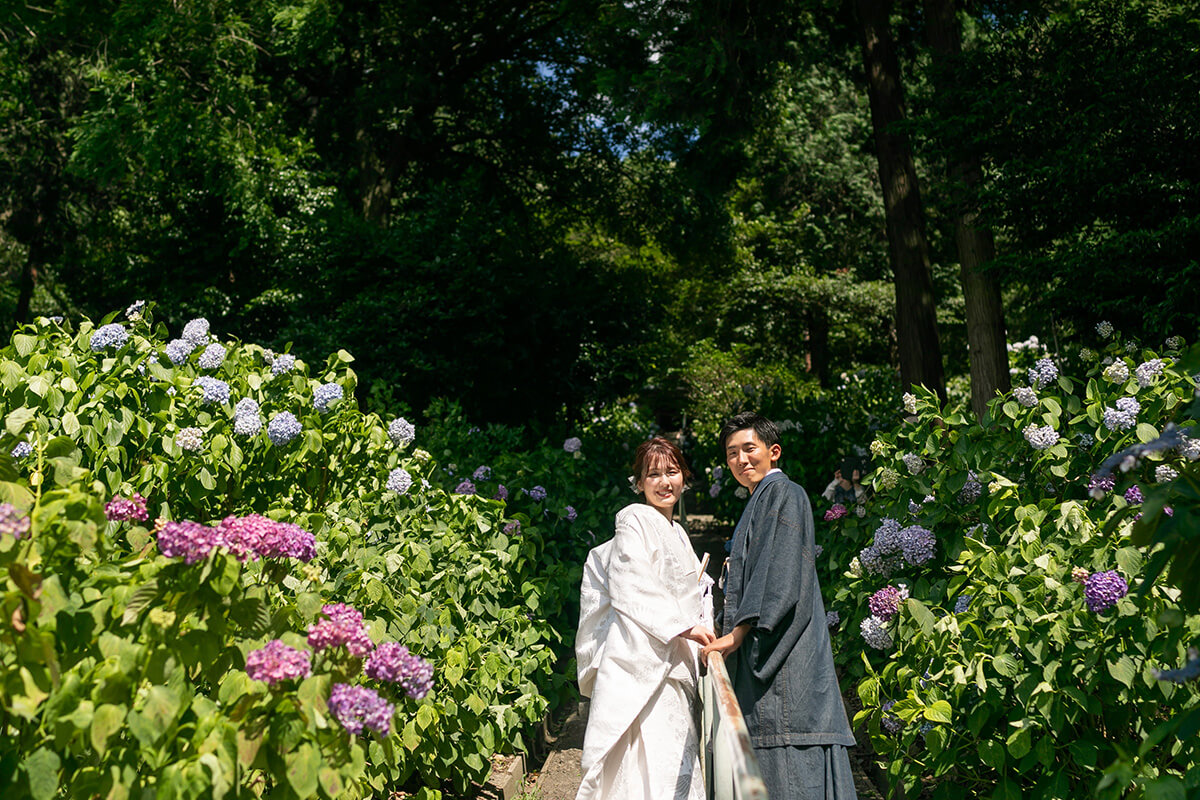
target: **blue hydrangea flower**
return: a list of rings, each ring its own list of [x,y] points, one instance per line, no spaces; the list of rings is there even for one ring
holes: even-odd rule
[[[473,480],[479,482],[490,480],[492,473],[491,467],[484,465],[480,465],[474,472],[472,476]]]
[[[399,495],[403,495],[408,491],[412,484],[412,478],[408,472],[402,468],[396,468],[391,471],[386,482],[386,488],[391,491]]]
[[[343,397],[343,389],[340,384],[334,383],[327,383],[320,386],[314,391],[313,402],[314,408],[320,412],[327,411],[330,405]]]
[[[415,427],[402,417],[393,420],[388,426],[388,436],[397,447],[411,443],[415,438]]]
[[[958,495],[958,501],[964,505],[970,505],[977,501],[981,495],[982,491],[982,485],[975,472],[969,470],[967,479],[962,489]]]
[[[285,411],[277,414],[270,420],[267,430],[268,437],[274,445],[279,446],[288,444],[300,434],[302,427],[298,419],[290,412]]]
[[[185,362],[196,346],[184,339],[174,339],[165,347],[165,352],[171,362],[177,365]]]
[[[566,453],[574,453],[579,452],[582,446],[581,440],[577,437],[571,437],[564,441],[563,449]]]
[[[20,441],[11,449],[11,457],[16,460],[20,460],[29,456],[33,452],[32,444],[28,441]]]
[[[295,356],[285,353],[274,356],[271,362],[271,373],[276,376],[290,372],[295,367]]]
[[[1103,414],[1103,421],[1108,430],[1128,430],[1134,427],[1137,421],[1137,415],[1140,411],[1140,405],[1136,399],[1131,397],[1121,397],[1116,402],[1116,408],[1106,407]]]
[[[973,596],[969,594],[960,595],[956,600],[954,610],[956,614],[963,613],[967,611],[970,605]]]
[[[899,717],[890,713],[891,708],[895,705],[895,700],[889,700],[881,706],[881,727],[888,733],[893,735],[897,734],[902,730],[903,724]]]
[[[1059,440],[1059,436],[1052,426],[1048,426],[1029,425],[1024,429],[1023,434],[1028,443],[1036,450],[1044,450],[1054,446]]]
[[[216,404],[223,405],[229,401],[230,389],[228,383],[208,376],[200,376],[193,381],[193,385],[199,387],[203,393],[202,401],[207,404]]]
[[[101,327],[93,333],[90,339],[90,346],[93,351],[99,351],[111,347],[120,348],[128,341],[129,335],[122,325],[114,322]]]
[[[262,430],[262,417],[256,412],[254,413],[240,414],[235,416],[233,428],[235,434],[241,436],[255,436]]]
[[[198,360],[198,366],[202,369],[215,369],[221,366],[226,356],[226,348],[218,343],[211,343],[204,350]]]
[[[147,301],[143,300],[138,300],[126,308],[126,317],[132,321],[138,321],[141,317],[141,313],[147,305]]]
[[[258,402],[251,398],[242,398],[236,405],[234,409],[235,416],[256,415],[259,413],[260,409]]]
[[[1042,358],[1037,361],[1034,366],[1029,369],[1028,374],[1029,383],[1035,388],[1039,389],[1043,388],[1058,378],[1058,370],[1050,358]]]
[[[836,629],[840,624],[840,615],[838,611],[834,610],[835,611],[828,611],[826,616],[827,628]]]
[[[1138,385],[1143,388],[1149,387],[1155,382],[1156,378],[1162,374],[1164,365],[1162,359],[1155,358],[1141,364],[1135,369],[1135,374]]]
[[[204,344],[208,341],[209,331],[209,323],[207,319],[203,318],[197,318],[188,322],[185,326],[182,334],[182,338],[190,343],[195,347]]]
[[[539,485],[537,485],[528,491],[530,498],[535,501],[539,502],[543,500],[547,497],[547,492],[545,488]]]

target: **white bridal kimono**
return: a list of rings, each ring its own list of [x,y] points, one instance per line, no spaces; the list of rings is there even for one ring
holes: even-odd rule
[[[591,699],[581,763],[583,778],[576,800],[703,800],[704,781],[699,759],[698,645],[677,635],[700,623],[712,628],[711,580],[705,575],[683,528],[646,504],[634,503],[617,513],[615,537],[589,552],[581,585],[581,615],[576,644],[580,694]]]

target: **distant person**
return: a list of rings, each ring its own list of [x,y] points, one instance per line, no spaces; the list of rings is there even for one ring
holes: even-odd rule
[[[702,651],[702,659],[717,651],[723,654],[769,796],[772,800],[852,800],[857,798],[847,748],[855,744],[838,686],[822,597],[814,564],[814,526],[808,494],[777,467],[781,454],[777,427],[761,415],[745,412],[730,419],[721,429],[720,444],[734,478],[752,494],[734,532],[727,571],[721,628],[724,634]]]
[[[822,493],[822,497],[834,504],[839,504],[849,509],[866,501],[866,488],[861,484],[862,470],[861,465],[858,460],[852,457],[846,457],[835,471],[833,479]]]
[[[635,483],[645,502],[635,502],[617,513],[615,538],[589,552],[581,587],[581,615],[576,641],[579,688],[591,700],[581,763],[583,776],[576,800],[703,800],[705,792],[699,757],[698,657],[700,646],[713,642],[711,585],[683,527],[673,521],[674,509],[692,475],[678,447],[664,438],[653,438],[637,448],[634,464]]]

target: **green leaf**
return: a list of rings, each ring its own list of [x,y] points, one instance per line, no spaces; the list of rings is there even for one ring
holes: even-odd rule
[[[307,742],[285,756],[287,780],[300,799],[314,796],[318,790],[318,775],[322,762],[319,751],[311,744]]]
[[[12,343],[20,357],[25,358],[35,351],[37,347],[38,337],[25,334],[15,334],[12,338]]]
[[[1156,778],[1145,785],[1145,800],[1187,800],[1187,793],[1185,783],[1177,777],[1167,775]]]
[[[1006,677],[1013,677],[1017,675],[1019,667],[1014,657],[1007,652],[993,659],[993,669],[999,674]]]
[[[14,436],[20,436],[26,426],[30,422],[37,416],[37,409],[26,407],[21,407],[10,412],[5,419],[5,425],[7,432]]]
[[[952,721],[952,708],[948,702],[944,700],[937,700],[923,710],[923,715],[925,719],[933,722],[950,724]]]
[[[1139,441],[1143,443],[1147,443],[1156,439],[1159,437],[1159,431],[1153,425],[1143,422],[1137,425],[1136,431],[1136,435]]]
[[[1135,678],[1137,674],[1137,670],[1132,660],[1127,656],[1122,656],[1117,662],[1108,662],[1107,667],[1109,672],[1112,677],[1127,687],[1132,687]]]
[[[921,629],[926,636],[932,636],[933,634],[936,621],[928,607],[915,598],[910,597],[906,601],[906,606],[911,616]]]
[[[126,714],[126,709],[123,705],[103,704],[96,709],[91,725],[90,740],[95,750],[102,756],[106,751],[109,738],[123,726]]]
[[[59,771],[61,764],[59,756],[48,748],[42,747],[26,757],[22,764],[29,782],[31,795],[34,800],[53,800],[58,791],[59,781]]]
[[[1006,756],[1004,747],[994,740],[987,740],[982,740],[977,743],[977,751],[981,759],[985,764],[994,769],[999,770],[1004,766]]]
[[[1032,743],[1031,730],[1028,725],[1024,725],[1010,734],[1007,740],[1007,744],[1008,754],[1015,759],[1020,759],[1029,753],[1032,748]]]

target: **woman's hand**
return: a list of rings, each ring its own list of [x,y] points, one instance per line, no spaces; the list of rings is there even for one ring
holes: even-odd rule
[[[700,655],[703,663],[707,664],[708,656],[711,652],[720,652],[724,658],[738,649],[750,631],[751,627],[748,623],[735,627],[729,634],[715,639],[702,650]]]
[[[700,625],[697,625],[679,634],[678,636],[688,640],[696,642],[702,646],[706,646],[713,642],[716,638],[714,632],[707,628]]]

